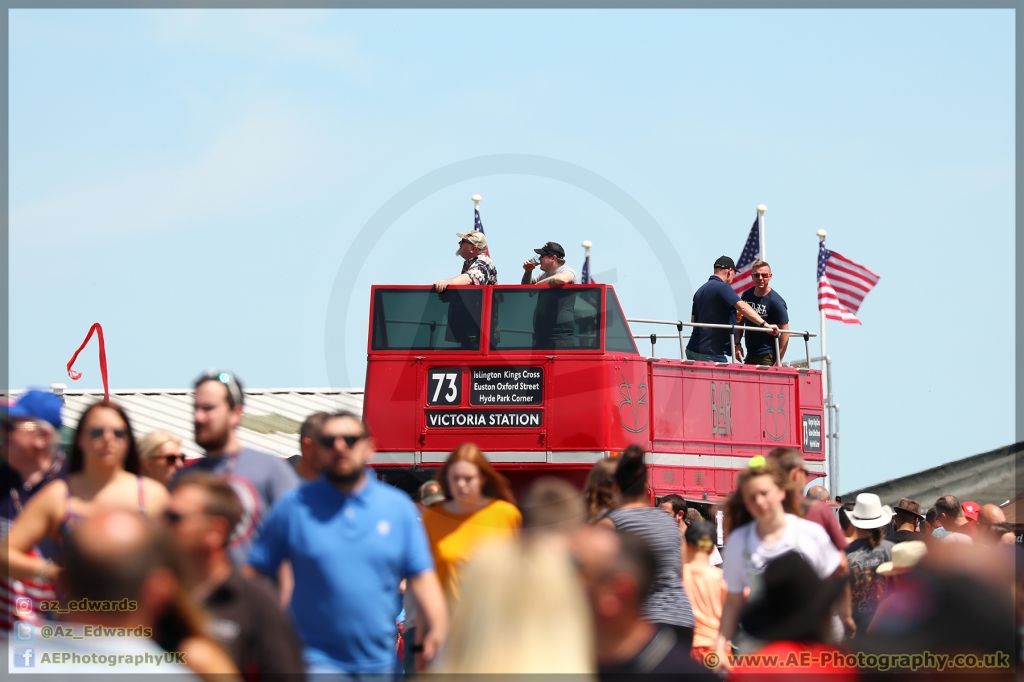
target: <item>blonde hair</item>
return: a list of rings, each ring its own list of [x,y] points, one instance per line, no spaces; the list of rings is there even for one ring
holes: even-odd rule
[[[785,512],[803,517],[803,512],[801,503],[803,497],[801,492],[790,479],[787,472],[781,467],[777,457],[768,457],[761,466],[749,466],[738,473],[735,488],[731,493],[724,507],[725,530],[727,535],[741,526],[754,521],[754,518],[747,508],[743,499],[743,488],[745,484],[754,478],[765,476],[770,477],[776,486],[786,493],[782,505]]]
[[[156,431],[147,435],[140,440],[138,444],[138,449],[140,460],[147,460],[154,456],[162,446],[171,441],[180,447],[181,443],[181,438],[173,433],[166,431]]]
[[[549,535],[534,538],[493,543],[479,551],[467,566],[460,587],[462,597],[455,605],[448,639],[433,672],[456,674],[512,673],[594,674],[596,670],[596,658],[590,609],[579,578],[564,547]]]

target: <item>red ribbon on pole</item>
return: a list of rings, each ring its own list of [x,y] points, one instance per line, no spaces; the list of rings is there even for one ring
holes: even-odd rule
[[[98,334],[99,350],[99,361],[101,374],[104,390],[104,396],[105,400],[109,401],[109,392],[107,366],[104,339],[102,327],[99,323],[94,323],[91,327],[87,335],[81,345],[67,364],[67,370],[71,379],[76,381],[83,377],[81,373],[74,370],[72,368],[79,355],[86,346],[91,338],[94,332]]]

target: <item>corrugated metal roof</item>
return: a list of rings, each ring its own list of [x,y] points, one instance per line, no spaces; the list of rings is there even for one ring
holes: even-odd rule
[[[903,496],[918,501],[923,511],[932,506],[939,496],[949,494],[955,496],[962,502],[970,500],[983,504],[1002,504],[1019,493],[1016,473],[1024,468],[1024,441],[975,455],[912,474],[842,494],[843,501],[854,501],[858,493],[873,493],[878,495],[883,503],[894,506]]]
[[[346,410],[362,415],[363,389],[303,388],[280,389],[246,389],[243,421],[236,434],[244,445],[283,457],[299,454],[298,432],[302,422],[313,412]],[[170,431],[181,437],[183,452],[189,457],[202,456],[202,449],[193,441],[193,391],[189,389],[130,389],[111,391],[111,399],[121,405],[129,415],[136,439],[156,430]],[[65,427],[76,428],[79,417],[86,407],[103,397],[103,390],[74,390],[64,389],[65,406],[61,414]]]

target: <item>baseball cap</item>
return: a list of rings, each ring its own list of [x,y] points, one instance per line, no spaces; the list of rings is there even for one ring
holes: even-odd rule
[[[8,418],[13,419],[35,419],[49,423],[57,430],[62,426],[61,410],[64,404],[60,397],[49,391],[34,389],[30,389],[20,396],[16,403],[7,410]]]
[[[961,506],[966,517],[971,520],[977,522],[980,510],[980,505],[976,502],[972,501],[962,502]]]
[[[714,264],[714,269],[735,269],[735,264],[732,258],[727,256],[723,255],[716,260]]]
[[[445,495],[439,481],[430,480],[420,486],[418,493],[420,503],[425,506],[430,506],[441,502],[445,499]]]
[[[482,232],[474,230],[467,233],[456,233],[461,240],[466,240],[478,248],[483,249],[487,249],[487,241],[485,236]]]
[[[545,245],[538,249],[534,249],[535,253],[542,255],[552,255],[560,259],[565,259],[565,254],[564,249],[557,243],[549,241]]]

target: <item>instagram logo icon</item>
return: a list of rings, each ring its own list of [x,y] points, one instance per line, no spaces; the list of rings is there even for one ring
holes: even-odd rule
[[[18,615],[23,616],[31,615],[33,611],[32,602],[31,598],[24,597],[20,597],[15,600],[15,610]]]

